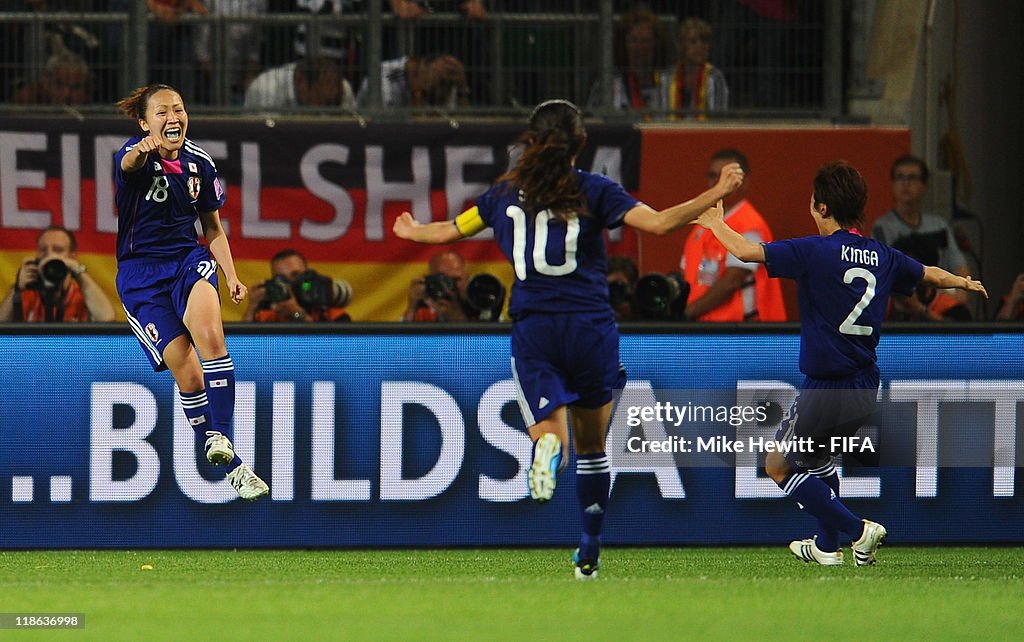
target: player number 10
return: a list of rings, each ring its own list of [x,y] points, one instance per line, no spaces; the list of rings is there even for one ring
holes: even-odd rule
[[[543,210],[534,217],[534,246],[532,250],[534,268],[536,272],[550,276],[562,276],[572,273],[578,267],[576,258],[580,228],[579,221],[575,216],[566,222],[566,234],[564,243],[565,253],[564,261],[557,265],[550,265],[547,260],[547,249],[549,222],[553,217],[549,210]],[[512,219],[514,227],[513,249],[512,249],[514,268],[518,279],[522,281],[527,278],[526,254],[528,218],[524,210],[516,206],[509,206],[505,214]]]

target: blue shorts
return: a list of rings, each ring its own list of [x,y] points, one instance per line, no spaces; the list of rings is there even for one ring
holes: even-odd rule
[[[511,337],[512,368],[516,385],[518,402],[528,427],[546,419],[557,408],[564,405],[577,405],[588,408],[600,407],[612,399],[612,391],[625,386],[625,370],[619,359],[619,333],[613,312],[600,312],[547,314],[531,313],[516,320],[513,325]]]
[[[817,468],[831,462],[833,456],[831,437],[851,437],[876,413],[879,384],[879,374],[877,368],[869,368],[848,378],[829,380],[806,377],[799,394],[776,435],[778,442],[796,438],[810,438],[815,444],[814,453],[791,451],[786,454],[787,461],[798,468],[809,469]]]
[[[130,325],[155,371],[167,369],[162,352],[173,339],[188,332],[183,321],[189,295],[194,285],[203,278],[218,288],[217,265],[205,246],[199,246],[180,259],[165,259],[157,261],[150,259],[130,259],[119,263],[116,281],[116,286]]]

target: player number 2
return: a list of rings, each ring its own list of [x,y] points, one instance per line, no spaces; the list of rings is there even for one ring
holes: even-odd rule
[[[550,211],[544,209],[534,217],[534,247],[532,251],[533,261],[536,272],[551,276],[561,276],[572,273],[578,267],[576,258],[580,228],[579,220],[575,217],[567,221],[564,245],[565,255],[562,264],[552,265],[547,262],[547,250],[549,222],[553,217]],[[509,206],[505,214],[512,219],[514,227],[513,249],[512,253],[515,271],[518,279],[524,281],[527,277],[526,253],[528,219],[525,211],[516,206]]]
[[[863,279],[867,284],[864,292],[860,299],[839,327],[839,331],[844,334],[851,335],[870,336],[874,330],[871,326],[859,325],[855,323],[874,297],[877,279],[873,273],[863,268],[853,267],[845,271],[843,279],[845,284],[850,284],[857,279]]]
[[[157,202],[161,202],[167,201],[169,184],[166,176],[155,176],[153,180],[151,187],[147,193],[146,200]]]

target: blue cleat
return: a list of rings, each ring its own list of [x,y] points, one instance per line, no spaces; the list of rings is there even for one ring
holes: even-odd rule
[[[528,475],[528,482],[531,498],[540,502],[549,501],[553,496],[556,485],[556,476],[563,458],[561,442],[554,433],[545,433],[539,438],[534,447],[534,459]]]

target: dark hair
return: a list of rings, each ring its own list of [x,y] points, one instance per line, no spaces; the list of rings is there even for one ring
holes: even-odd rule
[[[556,99],[543,102],[534,109],[529,120],[529,128],[521,134],[516,143],[523,149],[516,165],[497,179],[498,183],[505,183],[508,189],[520,190],[523,207],[530,216],[548,208],[557,219],[566,220],[587,213],[587,201],[580,188],[574,167],[574,159],[586,142],[586,133],[579,108],[567,100]]]
[[[630,285],[635,285],[639,278],[639,273],[637,265],[632,258],[625,256],[608,256],[607,273],[609,274],[620,273],[624,275]]]
[[[306,259],[302,253],[295,249],[288,248],[277,252],[271,259],[271,263],[275,262],[293,257],[297,257],[306,263]]]
[[[673,57],[673,43],[668,31],[657,15],[648,9],[638,9],[622,15],[617,25],[613,42],[613,58],[615,66],[620,69],[626,69],[629,65],[626,42],[630,31],[636,26],[644,24],[651,24],[655,44],[652,65],[654,69],[661,69],[670,65]]]
[[[709,162],[722,160],[736,162],[740,165],[745,175],[750,173],[748,158],[739,150],[735,148],[726,148],[720,150],[713,155]]]
[[[37,239],[47,232],[56,231],[65,233],[69,239],[69,252],[77,252],[78,247],[77,240],[72,231],[63,226],[57,225],[51,225],[41,230],[37,238]]]
[[[829,214],[842,229],[850,229],[862,223],[867,199],[867,185],[860,172],[846,161],[838,160],[826,164],[819,170],[814,179],[813,186],[815,204],[825,203]]]
[[[296,75],[308,86],[312,86],[318,84],[322,79],[329,78],[329,74],[334,73],[341,75],[341,70],[338,64],[333,60],[329,58],[321,56],[313,56],[301,59],[296,65],[295,70]]]
[[[180,92],[168,85],[156,83],[136,88],[127,96],[118,101],[116,104],[119,113],[129,116],[139,120],[144,120],[146,116],[146,110],[149,98],[154,94],[163,90],[169,90],[176,93],[180,96]]]
[[[929,170],[927,164],[920,158],[911,154],[906,154],[896,159],[891,165],[890,174],[890,178],[894,180],[897,167],[905,165],[916,165],[919,169],[921,173],[922,183],[927,184],[929,179]]]

